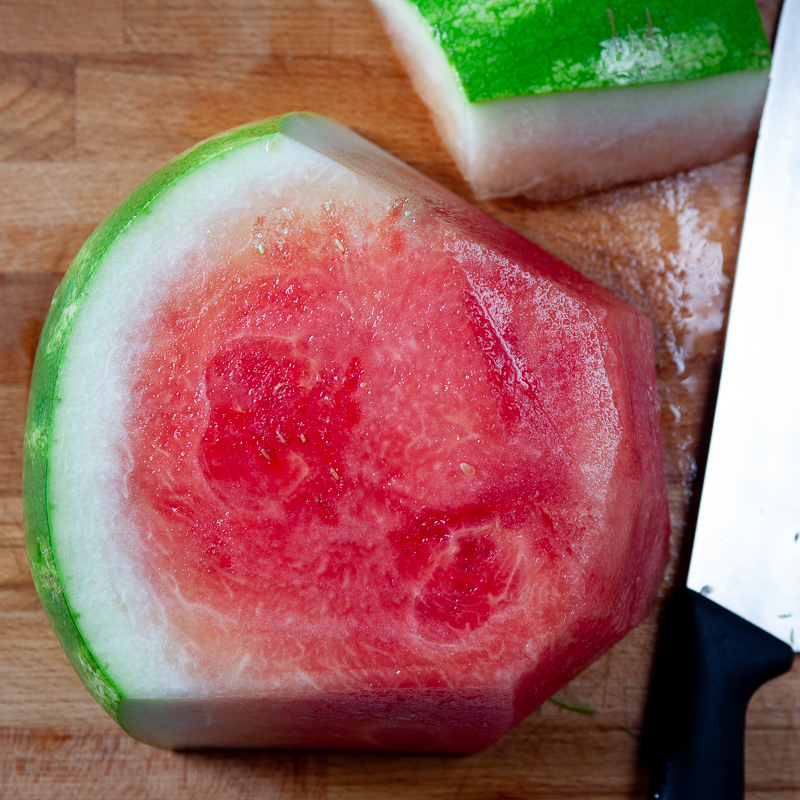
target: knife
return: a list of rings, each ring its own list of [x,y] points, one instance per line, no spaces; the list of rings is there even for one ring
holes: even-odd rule
[[[732,299],[718,396],[686,588],[679,590],[667,605],[657,656],[645,729],[645,755],[651,766],[650,800],[738,800],[744,796],[744,736],[746,707],[753,692],[768,680],[789,670],[800,644],[800,0],[785,0],[774,50],[768,90],[755,155]]]

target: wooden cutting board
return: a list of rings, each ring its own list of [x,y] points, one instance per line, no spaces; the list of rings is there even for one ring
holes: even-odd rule
[[[36,597],[25,556],[21,500],[22,441],[27,390],[36,343],[55,287],[86,236],[140,181],[165,160],[208,135],[251,120],[293,110],[313,111],[338,119],[465,197],[472,199],[366,0],[0,0],[0,765],[0,797],[15,800],[124,797],[129,798],[457,798],[492,800],[519,798],[632,798],[646,795],[647,772],[640,759],[640,739],[660,605],[649,619],[559,695],[561,700],[594,710],[582,715],[548,702],[486,753],[466,758],[347,754],[250,752],[168,753],[136,743],[118,730],[84,690],[60,649]],[[482,207],[637,306],[652,318],[656,328],[673,531],[673,557],[661,595],[682,575],[681,543],[691,524],[721,346],[751,163],[747,154],[687,174],[556,205],[538,206],[515,200],[481,203]],[[748,714],[747,784],[749,800],[787,800],[800,797],[800,671],[797,667],[756,694]],[[777,0],[763,0],[766,29],[774,30]]]

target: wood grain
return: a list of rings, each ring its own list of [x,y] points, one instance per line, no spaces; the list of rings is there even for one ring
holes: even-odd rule
[[[0,106],[3,116],[3,126],[0,132],[0,160],[32,161],[44,158],[71,157],[74,135],[74,58],[67,56],[0,55],[0,74],[8,76],[2,83],[0,94]]]
[[[131,740],[108,719],[80,684],[59,646],[36,597],[25,554],[21,494],[22,440],[28,384],[36,344],[55,286],[89,232],[158,164],[208,135],[254,119],[293,110],[310,110],[337,118],[463,196],[472,199],[366,0],[0,0],[0,675],[0,797],[10,800],[64,800],[122,795],[132,798],[253,798],[419,798],[493,800],[569,798],[617,800],[645,797],[647,778],[639,743],[660,610],[558,695],[595,711],[584,716],[547,703],[488,751],[468,758],[319,753],[219,752],[177,754],[158,751]],[[507,200],[482,203],[485,209],[642,309],[656,326],[673,533],[673,557],[661,594],[680,578],[702,462],[751,164],[747,154],[683,175],[550,206]],[[800,797],[800,668],[760,689],[748,710],[747,800],[788,800]],[[760,0],[766,27],[773,30],[778,0]],[[697,308],[711,309],[698,322]]]
[[[0,5],[0,52],[20,54],[112,53],[124,46],[123,0],[83,0],[79,3],[66,3],[61,0],[4,0]]]

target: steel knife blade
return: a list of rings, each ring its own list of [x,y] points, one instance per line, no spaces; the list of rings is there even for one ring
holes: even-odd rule
[[[800,2],[787,0],[782,13],[751,180],[727,332],[721,379],[687,585],[800,650]]]
[[[770,79],[754,160],[730,310],[720,382],[686,589],[677,593],[665,617],[654,677],[645,735],[651,764],[650,800],[737,800],[744,795],[744,728],[747,703],[757,687],[792,667],[794,650],[800,650],[800,0],[785,0],[774,48]]]

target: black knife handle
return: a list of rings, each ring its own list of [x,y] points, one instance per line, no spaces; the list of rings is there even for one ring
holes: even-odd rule
[[[683,588],[668,602],[656,663],[645,729],[645,755],[651,767],[650,800],[741,800],[744,795],[744,735],[746,706],[758,686],[792,668],[794,653],[789,645],[698,593]]]

